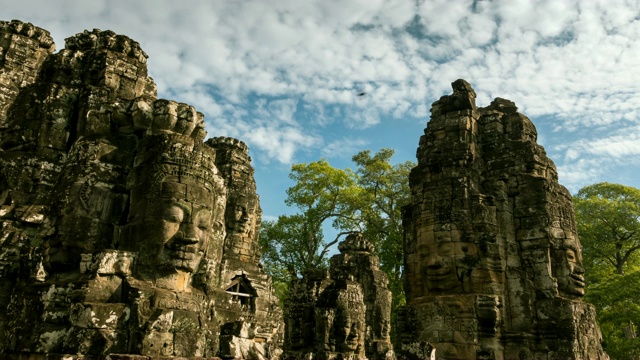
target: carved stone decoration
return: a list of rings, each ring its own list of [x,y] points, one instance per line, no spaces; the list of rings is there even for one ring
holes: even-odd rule
[[[404,209],[404,284],[408,305],[399,318],[399,358],[413,358],[405,351],[433,346],[437,359],[502,359],[521,358],[608,359],[601,346],[601,334],[595,319],[594,307],[581,301],[584,291],[584,272],[570,193],[558,183],[556,167],[536,141],[537,133],[532,121],[518,112],[513,101],[497,98],[486,108],[478,108],[475,103],[476,93],[465,80],[457,80],[452,85],[454,94],[443,97],[432,105],[431,117],[417,151],[418,164],[409,175],[413,202]]]
[[[231,137],[205,143],[204,116],[190,105],[156,98],[156,86],[147,74],[146,55],[135,41],[109,31],[86,31],[66,39],[66,47],[56,54],[49,32],[18,20],[0,23],[0,306],[7,310],[0,314],[0,357],[43,357],[128,359],[138,356],[151,358],[239,356],[250,359],[277,359],[280,352],[282,322],[270,277],[263,272],[257,242],[261,214],[247,146]]]
[[[221,344],[231,352],[221,355],[229,357],[241,357],[257,352],[255,343],[261,343],[266,350],[279,353],[283,335],[282,310],[278,307],[271,278],[266,274],[260,261],[261,253],[259,249],[258,238],[262,215],[254,177],[254,172],[246,144],[238,139],[224,137],[217,137],[206,140],[205,144],[216,151],[216,164],[227,188],[227,195],[224,219],[226,234],[222,250],[219,281],[222,288],[226,289],[228,293],[233,293],[231,289],[238,278],[242,278],[246,288],[252,288],[252,301],[256,306],[244,307],[240,296],[233,294],[233,301],[243,309],[242,321],[246,323],[242,327],[251,329],[253,342],[243,341],[238,342],[231,338],[226,338],[222,342],[233,340],[234,344]],[[236,329],[238,325],[227,325]],[[229,320],[235,323],[235,318]]]
[[[351,280],[336,280],[320,295],[315,310],[316,323],[315,332],[316,354],[319,358],[328,359],[351,359],[355,360],[366,359],[364,352],[365,341],[365,310],[364,297],[361,285]]]
[[[306,273],[303,278],[294,280],[290,287],[290,295],[285,304],[285,338],[283,359],[296,359],[307,358],[315,353],[319,358],[334,359],[396,359],[390,337],[391,311],[391,292],[387,289],[388,281],[386,275],[379,267],[379,258],[374,253],[374,246],[359,233],[353,233],[337,246],[341,253],[333,256],[330,260],[330,268],[328,272],[322,270]],[[315,337],[308,330],[315,329]]]

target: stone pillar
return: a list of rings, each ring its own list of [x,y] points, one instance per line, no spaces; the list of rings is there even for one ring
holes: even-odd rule
[[[261,255],[258,242],[262,212],[257,194],[254,173],[247,147],[241,140],[225,137],[207,139],[206,144],[216,151],[216,164],[228,190],[225,215],[226,234],[223,249],[219,280],[221,288],[229,293],[236,293],[235,289],[245,288],[244,293],[234,294],[234,301],[248,301],[250,306],[244,308],[244,315],[239,316],[254,330],[256,342],[264,342],[266,351],[281,346],[283,332],[282,313],[277,304],[271,277],[265,273],[260,262]],[[247,342],[242,342],[228,347],[236,349],[240,353],[250,353],[252,345],[243,349],[237,348]],[[229,319],[234,320],[232,315]]]
[[[214,357],[220,354],[220,338],[232,336],[224,346],[238,344],[250,358],[278,358],[282,320],[270,277],[261,269],[257,239],[261,215],[248,150],[243,143],[233,138],[205,144],[204,115],[188,104],[156,99],[156,86],[147,74],[146,57],[138,43],[123,35],[95,29],[68,38],[64,49],[53,55],[53,41],[45,30],[18,21],[0,22],[0,96],[0,305],[7,310],[0,315],[0,357],[24,353],[28,358],[102,356],[115,353],[160,357]]]

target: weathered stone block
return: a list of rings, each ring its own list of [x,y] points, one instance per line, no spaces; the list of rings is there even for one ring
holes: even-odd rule
[[[141,347],[141,351],[149,356],[169,356],[174,355],[174,341],[174,333],[152,331],[143,337]]]
[[[69,320],[72,325],[79,328],[92,329],[104,329],[113,330],[124,327],[130,316],[130,308],[124,304],[106,303],[80,303],[71,305],[69,311]]]

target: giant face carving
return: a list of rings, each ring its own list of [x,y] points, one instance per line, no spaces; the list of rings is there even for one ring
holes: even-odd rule
[[[257,201],[249,199],[249,196],[235,196],[229,198],[225,216],[226,225],[229,235],[233,235],[245,237],[253,235],[255,224]]]
[[[333,326],[333,331],[336,351],[343,354],[349,354],[364,355],[365,329],[365,310],[363,295],[359,285],[350,282],[346,282],[343,288],[338,290],[336,294],[336,311]]]
[[[200,189],[192,184],[185,184],[177,182],[163,182],[160,195],[152,199],[144,198],[138,206],[142,214],[136,214],[138,219],[129,225],[130,239],[135,240],[137,245],[138,256],[143,266],[158,268],[173,269],[193,273],[197,270],[208,246],[213,220],[212,201],[211,196],[206,194],[206,190]]]
[[[553,250],[553,275],[557,280],[558,286],[558,290],[561,296],[568,298],[575,299],[584,296],[584,289],[585,285],[584,274],[584,269],[582,263],[582,254],[579,246],[577,240],[573,239],[564,239],[560,247]]]
[[[338,311],[335,321],[336,345],[336,351],[343,353],[351,353],[358,352],[364,342],[364,324],[362,316],[359,311],[352,309],[343,309]]]
[[[143,179],[132,186],[129,222],[125,229],[121,247],[126,250],[137,251],[137,264],[140,271],[157,276],[158,270],[178,271],[191,274],[196,272],[209,247],[215,215],[215,198],[221,194],[215,194],[215,167],[208,152],[168,143],[169,149],[158,147],[154,156],[147,156],[147,161],[137,169],[137,179]]]
[[[258,200],[256,195],[241,195],[237,194],[227,199],[227,205],[225,215],[225,222],[227,233],[225,240],[225,250],[227,256],[236,257],[244,261],[249,261],[256,256],[256,247],[257,235],[256,231],[259,214]]]
[[[464,288],[465,283],[468,279],[469,274],[473,265],[477,259],[477,248],[475,244],[467,241],[461,241],[461,230],[450,230],[436,231],[421,247],[421,254],[423,259],[423,263],[421,271],[428,293],[436,294],[444,291],[451,292],[461,292]]]
[[[149,251],[154,252],[157,266],[167,266],[193,273],[197,268],[207,247],[212,224],[212,213],[211,204],[204,204],[198,200],[176,197],[172,198],[162,198],[154,203],[144,220],[146,225],[149,244]],[[169,184],[164,186],[179,186],[183,184]]]

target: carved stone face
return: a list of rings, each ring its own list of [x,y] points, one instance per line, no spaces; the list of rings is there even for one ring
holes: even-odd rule
[[[66,214],[61,218],[57,234],[46,242],[45,247],[45,264],[49,270],[59,271],[64,270],[77,269],[81,258],[81,254],[89,254],[94,253],[109,246],[112,236],[112,229],[102,223],[98,219],[87,216],[83,216],[76,214]]]
[[[354,309],[344,309],[338,312],[335,320],[336,342],[336,351],[343,353],[351,353],[359,351],[364,343],[364,325],[362,314],[358,311]]]
[[[384,339],[388,339],[390,336],[391,324],[389,320],[384,320],[382,324],[381,325],[381,338]]]
[[[207,190],[200,187],[194,183],[164,182],[158,190],[160,194],[150,197],[144,196],[145,190],[139,189],[132,193],[131,221],[128,227],[125,247],[137,251],[140,265],[148,269],[171,269],[183,271],[192,274],[196,272],[208,246],[213,224],[213,199]]]
[[[228,233],[230,234],[242,236],[250,236],[252,233],[255,226],[256,208],[256,204],[252,202],[246,197],[242,196],[231,198],[227,207],[225,219]]]
[[[122,194],[96,186],[92,182],[84,181],[73,182],[70,178],[74,173],[63,178],[52,202],[60,215],[56,221],[57,233],[46,240],[45,247],[45,266],[52,272],[71,270],[77,270],[82,254],[94,254],[110,246],[113,236],[113,223],[117,223],[124,210],[126,199]]]
[[[155,250],[158,267],[168,265],[173,268],[182,270],[192,273],[196,271],[206,248],[212,224],[212,212],[210,207],[196,202],[191,202],[184,199],[162,199],[156,203],[152,212],[144,221],[147,226],[147,234],[149,238],[150,252]]]
[[[584,289],[585,285],[584,274],[584,269],[582,263],[582,254],[576,240],[570,239],[565,239],[561,248],[553,250],[553,276],[557,279],[560,295],[566,297],[575,299],[584,296]]]
[[[428,291],[437,293],[443,291],[462,290],[466,275],[470,272],[471,266],[475,261],[477,257],[477,248],[475,244],[468,242],[459,241],[461,234],[459,230],[452,230],[448,231],[436,231],[432,241],[426,243],[422,248],[423,263],[421,271]]]

